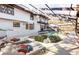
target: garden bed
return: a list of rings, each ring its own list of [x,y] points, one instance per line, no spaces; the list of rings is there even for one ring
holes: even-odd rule
[[[39,35],[32,37],[36,40],[34,41],[45,42],[43,41],[49,39],[51,43],[56,43],[62,40],[58,35],[50,35],[52,36],[44,35]]]

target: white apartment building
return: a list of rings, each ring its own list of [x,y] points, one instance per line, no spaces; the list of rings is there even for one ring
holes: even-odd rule
[[[35,14],[31,11],[20,6],[15,4],[0,4],[0,32],[3,30],[7,30],[5,31],[8,37],[22,37],[20,36],[24,37],[22,36],[29,36],[36,35],[39,33],[37,32],[41,30],[41,28],[46,29],[48,24],[48,19],[49,21],[48,17],[44,16],[46,15],[39,14]],[[1,32],[0,37],[2,34]]]

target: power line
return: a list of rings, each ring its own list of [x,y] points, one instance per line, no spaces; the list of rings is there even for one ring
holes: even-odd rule
[[[29,4],[29,5],[38,10],[36,7],[31,4]]]
[[[51,10],[54,15],[57,16],[47,4],[45,4],[49,9],[50,10]]]
[[[55,14],[51,8],[46,4],[45,4],[53,14],[59,18],[60,21],[59,15],[58,17],[57,14]]]
[[[39,11],[45,15],[50,18],[47,13],[45,13],[42,11],[38,9],[38,8],[31,4],[29,4],[29,5]]]
[[[45,14],[45,13],[40,10],[31,4],[28,4],[31,6],[42,13]]]

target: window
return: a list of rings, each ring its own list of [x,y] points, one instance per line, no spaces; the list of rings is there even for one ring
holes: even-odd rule
[[[14,8],[9,6],[10,5],[4,5],[0,4],[0,12],[3,13],[11,15],[14,15]]]
[[[33,24],[29,24],[29,28],[30,30],[34,29],[34,22]]]
[[[35,23],[31,24],[26,23],[26,29],[33,30],[34,28],[34,24]]]
[[[13,27],[20,27],[20,22],[18,21],[13,21]]]
[[[34,20],[34,18],[33,14],[30,14],[30,20]]]
[[[44,25],[42,24],[40,24],[40,28],[44,28]]]
[[[28,29],[28,23],[26,23],[26,29]]]

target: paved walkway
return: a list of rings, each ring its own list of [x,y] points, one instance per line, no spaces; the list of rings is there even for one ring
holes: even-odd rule
[[[77,44],[76,46],[75,40],[67,37],[63,39],[64,40],[58,43],[50,43],[46,44],[44,43],[40,43],[43,45],[48,49],[47,53],[44,54],[47,55],[79,55],[79,46]]]

